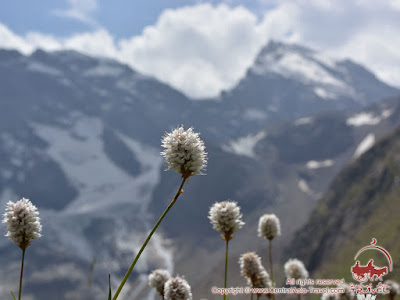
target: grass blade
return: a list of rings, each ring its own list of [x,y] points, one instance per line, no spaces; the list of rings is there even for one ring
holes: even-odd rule
[[[11,295],[12,295],[14,300],[16,300],[16,299],[12,291],[11,290]]]

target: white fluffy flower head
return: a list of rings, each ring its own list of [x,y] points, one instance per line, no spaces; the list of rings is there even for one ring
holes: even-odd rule
[[[258,233],[258,235],[265,238],[269,240],[273,239],[281,234],[280,229],[280,222],[278,217],[274,214],[266,214],[259,218]]]
[[[242,220],[242,215],[240,212],[240,208],[236,202],[230,201],[216,202],[210,209],[208,217],[215,230],[221,232],[223,238],[226,242],[232,239],[232,234],[242,228],[245,223]]]
[[[171,277],[170,273],[166,270],[162,269],[156,269],[148,276],[148,280],[149,286],[150,286],[156,289],[161,296],[164,296],[164,286],[165,284]]]
[[[344,300],[352,300],[354,298],[355,294],[351,289],[350,285],[344,283],[339,285],[338,288],[343,289],[344,292],[340,294],[339,295],[339,299]]]
[[[204,142],[200,139],[199,134],[194,132],[192,127],[186,130],[181,126],[175,129],[171,133],[166,133],[162,140],[162,146],[166,149],[160,153],[164,156],[164,157],[168,165],[168,170],[173,170],[182,175],[182,177],[186,178],[194,174],[202,174],[202,170],[205,169],[207,162],[207,154],[205,150]]]
[[[242,254],[239,260],[240,269],[241,271],[241,275],[244,277],[251,277],[258,273],[259,272],[259,268],[261,264],[261,258],[254,252],[249,252]]]
[[[192,300],[192,295],[190,286],[186,280],[180,277],[176,277],[169,279],[165,284],[164,289],[165,293],[164,296],[166,300]]]
[[[287,278],[302,279],[308,278],[309,274],[304,265],[300,260],[296,259],[290,259],[285,263],[284,268],[285,274]]]
[[[323,295],[322,293],[321,300],[338,300],[339,298],[338,294],[332,293],[324,293]]]
[[[8,201],[6,211],[3,216],[3,221],[7,226],[7,231],[6,236],[8,237],[22,249],[26,249],[30,245],[30,241],[34,239],[38,239],[42,235],[40,233],[42,229],[40,222],[39,213],[35,205],[33,205],[29,199],[22,198],[22,199],[16,202]]]
[[[247,279],[249,285],[254,288],[266,288],[271,286],[269,275],[263,266],[262,267],[261,258],[254,252],[248,252],[243,254],[242,254],[239,260],[240,269],[241,271],[241,275]]]
[[[387,280],[383,283],[386,285],[388,285],[389,289],[390,295],[394,296],[400,293],[400,287],[398,283],[392,280]]]
[[[376,299],[376,295],[366,294],[357,294],[357,299],[360,300],[374,300]]]

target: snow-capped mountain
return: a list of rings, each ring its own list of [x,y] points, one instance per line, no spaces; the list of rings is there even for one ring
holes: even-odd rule
[[[261,51],[243,79],[231,90],[223,93],[219,99],[225,115],[229,115],[231,126],[240,131],[245,126],[244,132],[249,130],[248,126],[255,126],[261,128],[267,123],[271,124],[280,121],[290,120],[312,115],[317,113],[335,110],[355,110],[375,102],[380,99],[394,95],[398,93],[397,89],[391,87],[380,81],[369,71],[362,66],[348,60],[334,60],[319,52],[300,46],[271,41]]]
[[[185,274],[196,290],[201,290],[205,275],[212,271],[212,263],[218,264],[221,259],[213,254],[220,248],[214,244],[215,234],[210,227],[206,215],[212,202],[233,198],[241,204],[246,215],[256,215],[259,210],[268,208],[283,212],[292,202],[288,200],[296,196],[299,204],[312,204],[344,162],[358,155],[373,141],[396,126],[399,115],[398,99],[353,113],[316,116],[319,111],[359,108],[397,91],[381,82],[360,66],[348,62],[352,67],[339,67],[340,63],[327,63],[313,51],[298,47],[272,43],[267,46],[239,85],[215,101],[191,101],[182,94],[166,85],[109,59],[89,57],[72,51],[52,52],[37,51],[28,57],[14,51],[0,49],[0,205],[23,196],[30,198],[39,208],[43,223],[43,238],[33,243],[28,252],[25,294],[33,299],[99,299],[107,293],[107,276],[110,271],[114,287],[121,279],[154,219],[165,207],[177,187],[179,176],[166,171],[160,156],[160,139],[164,132],[178,125],[192,126],[203,135],[209,154],[209,165],[206,176],[196,176],[190,179],[185,191],[142,257],[125,290],[124,299],[153,299],[155,294],[147,288],[146,274],[155,267],[162,267]],[[0,241],[0,262],[4,267],[0,272],[0,296],[8,297],[10,288],[15,290],[18,276],[19,250],[3,237]],[[301,72],[318,62],[320,67],[333,79],[310,81]],[[302,223],[308,211],[300,209],[298,215],[286,222],[284,226]],[[264,62],[274,56],[274,49],[280,47],[281,58],[275,57],[276,67],[266,66]],[[300,66],[290,68],[285,55],[304,59]],[[335,92],[337,98],[327,99],[315,92],[319,87],[329,94]],[[209,267],[193,268],[208,254]],[[362,146],[358,146],[368,134],[374,134]],[[319,147],[320,143],[334,143],[335,147]],[[201,237],[203,246],[193,249]],[[92,280],[89,284],[91,264],[94,268]],[[275,121],[289,120],[278,126]],[[250,220],[247,232],[253,228]],[[275,102],[278,109],[270,109]]]

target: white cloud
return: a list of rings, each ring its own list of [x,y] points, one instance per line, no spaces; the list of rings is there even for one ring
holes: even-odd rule
[[[262,27],[254,14],[242,7],[231,8],[223,4],[214,7],[207,3],[173,10],[167,10],[163,12],[155,25],[145,28],[142,35],[120,42],[120,47],[123,57],[128,58],[131,65],[140,71],[152,74],[158,78],[180,88],[186,94],[199,97],[216,96],[220,90],[231,87],[244,75],[246,68],[250,66],[256,54],[267,39]]]
[[[97,27],[99,26],[95,19],[91,17],[91,13],[95,11],[98,7],[97,0],[67,0],[69,7],[64,10],[57,10],[53,11],[54,14],[61,17],[71,18],[87,24],[93,27]]]
[[[23,38],[15,34],[11,31],[4,25],[0,23],[0,46],[1,48],[10,49],[17,49],[23,53],[26,54],[30,53],[33,49],[33,46],[29,43]]]
[[[61,43],[55,38],[52,36],[39,33],[35,32],[30,32],[26,35],[25,39],[27,43],[33,47],[31,48],[40,48],[49,51],[53,51],[61,49],[62,47]]]
[[[400,26],[400,6],[398,0],[375,1],[371,0],[268,0],[266,5],[268,9],[263,17],[259,18],[252,12],[241,6],[233,7],[223,4],[215,6],[205,3],[173,9],[169,9],[162,12],[156,23],[145,28],[141,34],[127,39],[116,40],[104,28],[63,38],[55,37],[38,33],[29,33],[23,37],[13,33],[6,27],[0,24],[0,47],[16,48],[27,54],[37,47],[53,50],[68,48],[95,55],[109,56],[130,65],[138,71],[154,76],[194,98],[217,96],[221,90],[231,88],[240,80],[264,44],[271,38],[312,46],[336,57],[349,57],[368,66],[382,79],[394,85],[400,86],[400,51],[400,36],[397,31]],[[97,9],[97,0],[70,0],[70,9],[79,11],[88,17]],[[272,9],[271,2],[275,5]]]
[[[126,61],[126,58],[122,57],[119,57],[120,54],[115,45],[113,37],[104,29],[101,29],[93,32],[78,34],[64,40],[63,43],[64,48],[77,50],[81,52],[98,56],[106,56],[118,59],[122,61]]]

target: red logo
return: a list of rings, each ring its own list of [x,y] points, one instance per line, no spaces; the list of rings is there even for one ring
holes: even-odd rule
[[[376,245],[377,241],[374,237],[370,245],[362,248],[356,255],[354,259],[358,261],[351,267],[351,271],[354,279],[360,282],[365,282],[369,280],[372,281],[378,281],[378,280],[382,281],[384,276],[388,274],[388,266],[383,267],[379,267],[374,265],[374,259],[369,260],[368,264],[364,266],[360,264],[360,263],[356,258],[363,252],[370,249],[379,251],[385,255],[389,263],[389,270],[392,271],[393,265],[392,259],[388,251],[382,247]]]

